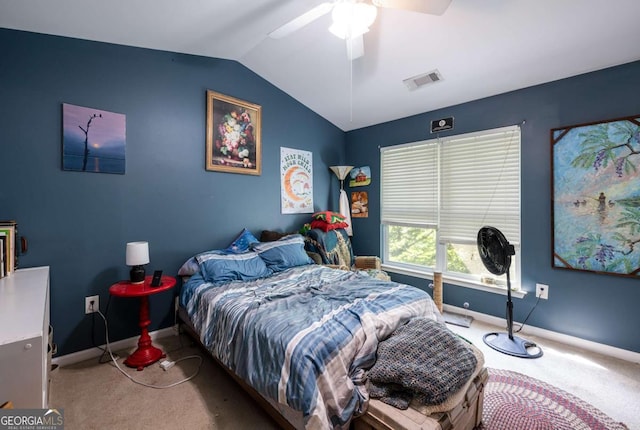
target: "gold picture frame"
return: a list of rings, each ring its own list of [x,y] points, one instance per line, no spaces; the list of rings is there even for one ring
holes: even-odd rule
[[[207,89],[206,152],[206,170],[240,174],[261,175],[261,107],[262,106],[212,91]]]

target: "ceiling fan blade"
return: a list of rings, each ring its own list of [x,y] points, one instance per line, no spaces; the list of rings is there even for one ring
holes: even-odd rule
[[[295,18],[268,34],[269,37],[275,39],[280,39],[298,30],[331,11],[334,3],[324,2],[305,13]]]
[[[363,56],[364,56],[364,49],[363,34],[355,37],[346,39],[347,55],[349,60],[354,60]]]
[[[372,2],[375,6],[387,8],[399,9],[434,15],[442,15],[448,8],[452,0],[372,0]]]

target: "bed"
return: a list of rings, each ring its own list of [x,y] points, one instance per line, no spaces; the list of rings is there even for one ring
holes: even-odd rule
[[[427,320],[447,331],[442,318],[430,296],[426,292],[411,286],[375,278],[362,271],[339,270],[314,263],[304,251],[304,239],[299,235],[290,235],[273,242],[252,242],[250,247],[236,246],[235,252],[216,250],[198,254],[191,261],[193,269],[180,290],[180,317],[206,350],[246,388],[264,399],[280,416],[281,425],[307,429],[349,428],[354,420],[357,428],[384,428],[385,416],[393,415],[395,408],[387,409],[389,405],[370,400],[367,373],[375,365],[379,346],[410,321]],[[452,397],[463,395],[446,409],[471,400],[476,401],[472,427],[479,422],[478,398],[466,399],[464,395],[481,373],[483,361],[478,360],[468,378],[451,392]],[[412,406],[407,412],[398,412],[403,417],[419,409]],[[416,412],[423,417],[431,415],[432,411]],[[476,349],[470,348],[475,357],[481,357]]]

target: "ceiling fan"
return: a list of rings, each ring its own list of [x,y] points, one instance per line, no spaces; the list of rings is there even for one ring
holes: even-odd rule
[[[270,38],[277,39],[285,37],[314,21],[327,13],[332,12],[332,24],[329,29],[331,33],[342,39],[346,40],[348,57],[351,61],[364,55],[364,49],[363,36],[376,19],[378,7],[403,10],[434,15],[442,15],[449,6],[452,0],[337,0],[322,3],[303,14],[286,23],[269,34]]]

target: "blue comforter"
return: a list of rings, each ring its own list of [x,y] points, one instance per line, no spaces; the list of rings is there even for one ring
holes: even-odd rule
[[[201,341],[213,355],[264,396],[303,412],[306,429],[348,428],[352,416],[363,412],[369,399],[364,383],[364,370],[373,365],[378,343],[411,318],[421,316],[441,320],[441,316],[427,293],[415,287],[371,278],[364,273],[336,270],[316,265],[293,267],[264,279],[216,284],[207,283],[197,273],[182,287],[181,300],[200,336]]]

